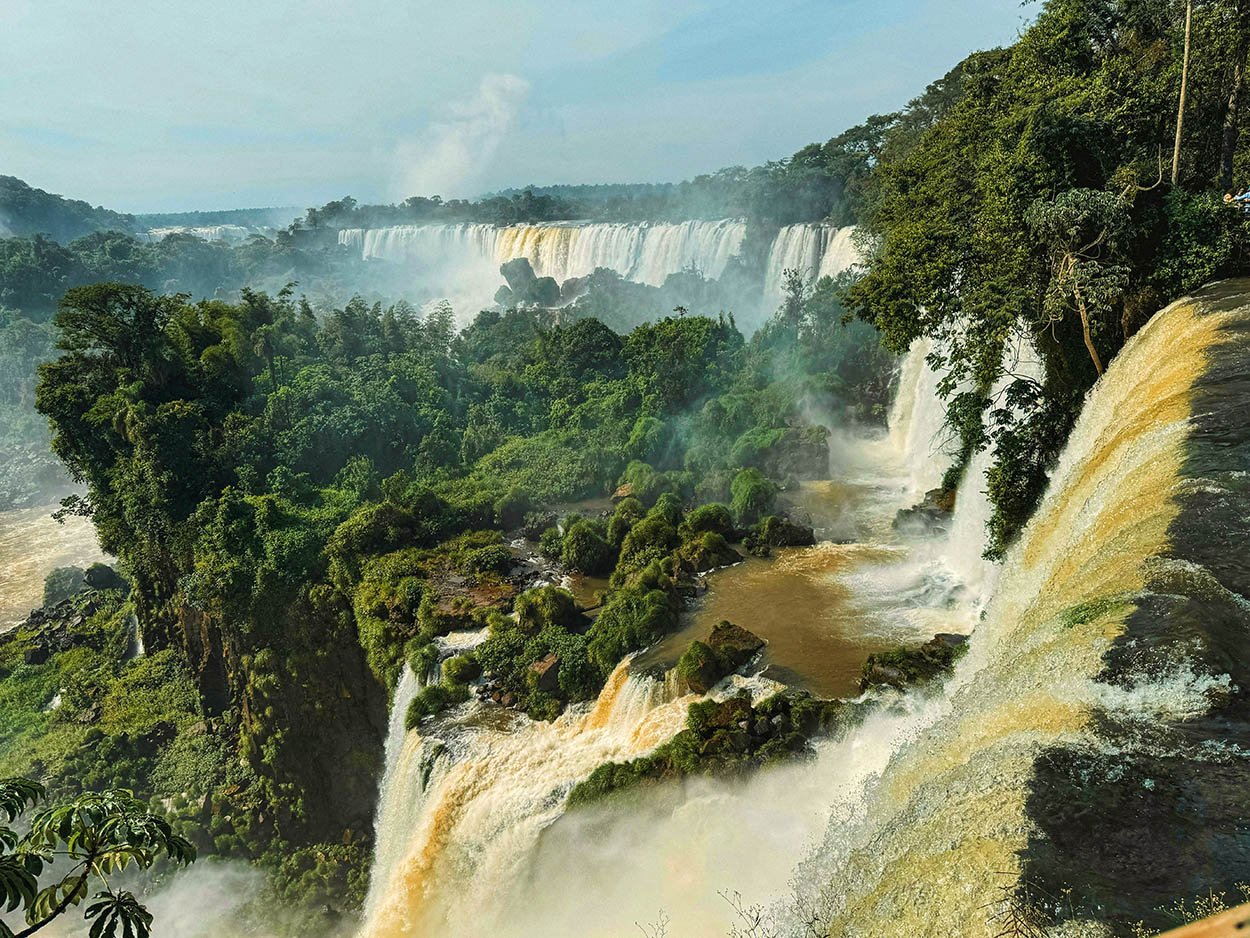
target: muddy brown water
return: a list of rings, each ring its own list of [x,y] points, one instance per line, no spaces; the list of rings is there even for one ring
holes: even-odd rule
[[[870,485],[841,482],[812,482],[785,494],[783,501],[792,512],[806,513],[819,535],[828,538],[812,547],[778,549],[767,559],[748,557],[739,564],[715,571],[706,576],[707,591],[692,605],[682,628],[643,653],[634,665],[639,668],[671,667],[693,639],[706,639],[717,622],[727,620],[752,631],[768,642],[759,664],[789,685],[823,697],[857,696],[860,673],[869,655],[904,644],[925,641],[938,631],[964,631],[948,588],[914,565],[912,549],[894,538],[888,514],[881,509],[886,491]]]

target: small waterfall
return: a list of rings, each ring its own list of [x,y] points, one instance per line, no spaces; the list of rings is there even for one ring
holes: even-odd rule
[[[412,752],[404,745],[408,734],[405,727],[407,712],[413,700],[426,683],[424,678],[420,678],[405,664],[394,692],[385,747],[385,768],[380,791],[375,827],[377,842],[368,896],[371,904],[366,907],[366,915],[371,914],[383,881],[381,871],[391,870],[400,862],[404,841],[401,835],[415,824],[424,791],[423,786],[414,791],[400,780],[410,779],[414,771],[412,760],[424,762],[428,754],[420,751]]]
[[[992,507],[987,494],[987,474],[995,460],[995,448],[988,445],[972,457],[959,483],[954,512],[944,551],[945,562],[960,582],[977,595],[989,598],[1000,567],[982,558],[986,538],[986,529],[992,514]],[[1001,373],[990,392],[991,407],[1003,407],[1006,388],[1018,377],[1040,382],[1044,375],[1043,365],[1027,337],[1017,334],[1004,349]]]
[[[784,275],[786,270],[798,270],[808,282],[814,282],[822,277],[835,276],[859,262],[859,255],[853,243],[854,227],[837,228],[819,224],[798,224],[782,227],[774,238],[766,264],[763,312],[769,316],[781,303],[784,296]]]
[[[928,339],[916,339],[900,364],[898,386],[888,416],[887,454],[877,459],[886,464],[895,463],[905,484],[904,501],[912,505],[927,492],[939,486],[953,459],[946,448],[945,405],[937,391],[941,376],[931,368],[927,360],[931,345]]]
[[[682,729],[690,696],[674,696],[661,682],[631,674],[625,661],[612,673],[594,706],[570,710],[552,723],[535,722],[514,712],[473,701],[439,720],[403,734],[403,716],[393,716],[378,829],[378,847],[362,936],[381,938],[433,934],[478,934],[479,916],[491,911],[525,871],[524,865],[542,831],[563,812],[564,801],[573,786],[606,760],[624,761],[644,754]]]

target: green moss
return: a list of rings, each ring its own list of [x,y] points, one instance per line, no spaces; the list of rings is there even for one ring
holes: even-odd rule
[[[606,575],[613,570],[616,560],[616,552],[605,538],[602,526],[593,522],[582,520],[569,527],[563,539],[561,558],[565,567],[591,576]]]
[[[568,799],[571,808],[618,796],[643,785],[676,780],[691,775],[737,775],[776,762],[811,753],[811,740],[819,734],[843,731],[860,717],[861,709],[845,702],[820,700],[805,694],[776,694],[753,707],[745,695],[721,701],[700,701],[689,705],[686,728],[648,756],[625,763],[607,763],[596,768],[589,777],[574,787]]]

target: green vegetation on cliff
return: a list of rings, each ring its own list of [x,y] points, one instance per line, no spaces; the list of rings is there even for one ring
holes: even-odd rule
[[[836,306],[810,307],[826,328],[810,337],[810,372],[777,372],[781,332],[765,331],[748,342],[727,319],[678,315],[620,335],[592,319],[552,326],[539,311],[485,312],[458,334],[446,306],[419,315],[403,303],[385,307],[356,300],[321,315],[289,294],[244,291],[239,303],[156,295],[141,287],[107,283],[69,290],[55,319],[59,356],[41,366],[36,404],[51,422],[54,449],[87,494],[67,500],[65,510],[89,514],[134,587],[70,628],[104,630],[87,659],[91,680],[71,676],[80,645],[57,650],[28,677],[30,691],[15,710],[28,725],[12,756],[56,784],[127,784],[163,803],[207,851],[266,863],[277,895],[340,907],[357,905],[363,894],[389,692],[405,660],[426,674],[439,662],[437,638],[452,630],[490,626],[490,639],[473,654],[442,662],[442,680],[424,691],[408,716],[415,721],[466,698],[470,685],[490,681],[511,704],[548,719],[570,702],[591,699],[621,658],[673,629],[690,574],[737,559],[726,538],[739,536],[725,506],[686,509],[685,505],[734,497],[745,520],[768,508],[777,481],[739,462],[732,440],[772,435],[778,450],[821,455],[787,460],[788,473],[828,462],[824,431],[807,424],[802,402],[784,390],[791,382],[824,389],[863,414],[874,410],[838,370],[877,354],[872,336],[838,326]],[[545,550],[577,570],[613,574],[613,586],[592,624],[559,589],[524,593],[502,533],[549,525],[555,506],[624,487],[638,489],[607,518],[571,516],[542,536]],[[132,611],[148,654],[132,661],[123,647]],[[156,705],[137,692],[157,679],[185,690]],[[70,765],[78,740],[89,737],[104,764]],[[59,710],[41,711],[58,687],[67,687]]]
[[[1206,282],[1250,267],[1250,220],[1221,200],[1226,191],[1250,187],[1250,149],[1243,134],[1250,13],[1243,0],[1195,3],[1185,122],[1175,179],[1170,166],[1181,81],[1186,5],[1163,0],[1050,0],[1015,45],[970,56],[903,111],[871,119],[873,168],[863,184],[860,240],[867,257],[866,272],[846,293],[851,309],[880,328],[888,346],[900,353],[919,335],[934,339],[933,364],[949,370],[950,420],[966,456],[986,445],[995,450],[988,491],[996,509],[990,525],[990,554],[1000,556],[1031,513],[1088,389],[1107,363],[1156,310]],[[1030,336],[1045,365],[1040,382],[1003,372],[1003,349],[1017,335]],[[989,390],[1004,382],[1007,392],[991,402]]]

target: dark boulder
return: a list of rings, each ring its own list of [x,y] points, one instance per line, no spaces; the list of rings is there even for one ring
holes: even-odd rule
[[[715,626],[706,642],[694,640],[683,654],[675,669],[679,678],[696,693],[707,693],[716,683],[751,660],[765,645],[764,641],[749,631],[726,621],[722,621]]]
[[[861,675],[860,690],[865,691],[873,687],[887,686],[899,689],[925,683],[935,678],[949,674],[956,662],[966,649],[968,636],[941,632],[928,642],[918,646],[907,646],[871,655],[865,664]]]
[[[901,532],[915,534],[929,534],[945,532],[948,528],[954,511],[956,499],[956,489],[939,488],[928,491],[919,505],[900,510],[894,519],[893,527]]]
[[[559,680],[559,658],[555,653],[550,653],[530,666],[531,678],[535,690],[554,696],[558,695],[560,691]]]
[[[530,288],[537,278],[529,260],[524,257],[519,257],[504,263],[500,267],[500,272],[514,296],[519,300],[527,296]]]

